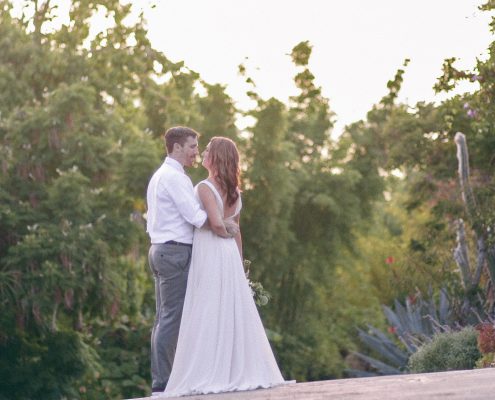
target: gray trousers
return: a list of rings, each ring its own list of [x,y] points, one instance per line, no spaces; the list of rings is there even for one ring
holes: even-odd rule
[[[153,391],[161,391],[165,389],[170,375],[175,354],[181,319],[191,257],[191,247],[171,244],[153,244],[150,248],[148,257],[151,270],[154,278],[156,302],[156,315],[151,337],[151,364],[152,386]]]

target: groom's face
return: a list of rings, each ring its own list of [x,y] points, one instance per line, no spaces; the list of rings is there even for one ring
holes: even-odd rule
[[[198,141],[195,137],[189,136],[183,146],[180,146],[180,154],[182,163],[185,167],[189,167],[193,165],[199,152],[198,145]]]

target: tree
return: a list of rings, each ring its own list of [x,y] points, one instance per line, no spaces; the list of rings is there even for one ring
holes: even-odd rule
[[[263,283],[274,299],[262,312],[284,372],[288,376],[301,380],[340,376],[344,367],[341,354],[354,345],[349,338],[355,315],[346,319],[347,326],[336,328],[335,321],[345,321],[339,309],[343,304],[332,290],[340,279],[349,279],[341,275],[336,277],[335,266],[343,260],[344,248],[352,249],[354,231],[359,223],[370,214],[370,202],[381,193],[381,179],[370,180],[377,171],[349,156],[349,143],[341,145],[331,141],[330,136],[333,118],[328,102],[314,82],[314,77],[308,67],[312,47],[307,42],[303,42],[294,47],[292,54],[293,62],[303,70],[295,76],[295,83],[300,93],[292,98],[289,108],[275,99],[263,100],[257,95],[254,88],[247,94],[258,104],[250,114],[257,121],[251,129],[246,150],[247,164],[244,197],[245,210],[242,224],[246,246],[245,255],[253,261],[252,275]],[[248,77],[247,83],[255,83]]]
[[[103,367],[110,360],[93,336],[123,320],[129,330],[138,322],[145,331],[149,325],[134,304],[141,304],[146,288],[144,261],[138,247],[143,238],[143,227],[129,218],[144,211],[135,199],[143,195],[142,181],[147,179],[158,162],[157,146],[145,132],[146,116],[137,105],[143,87],[153,81],[154,65],[161,64],[165,73],[170,65],[164,56],[152,49],[146,37],[142,18],[132,25],[122,23],[131,8],[116,1],[73,2],[71,6],[71,22],[54,31],[48,26],[57,9],[48,1],[34,4],[35,10],[33,17],[12,18],[10,2],[2,1],[0,56],[0,151],[2,158],[0,228],[0,272],[6,279],[7,285],[0,284],[2,324],[1,346],[2,352],[0,394],[20,398],[52,398],[85,396],[73,388],[83,387],[92,378],[95,391],[114,397],[145,393],[143,375],[128,389],[119,387],[107,379],[111,372]],[[114,24],[90,41],[88,19],[101,7]],[[121,174],[122,166],[134,172],[131,176]],[[92,369],[100,374],[98,379],[88,373]],[[139,289],[132,285],[137,280],[141,280]]]

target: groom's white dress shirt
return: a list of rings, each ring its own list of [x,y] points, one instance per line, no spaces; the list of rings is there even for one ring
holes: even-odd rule
[[[200,205],[194,194],[193,186],[189,177],[185,174],[183,166],[179,162],[167,156],[165,161],[152,177],[149,183],[147,191],[147,231],[153,244],[164,243],[171,240],[179,242],[191,244],[193,240],[194,225],[199,228],[205,223],[207,216],[206,212],[200,208]]]

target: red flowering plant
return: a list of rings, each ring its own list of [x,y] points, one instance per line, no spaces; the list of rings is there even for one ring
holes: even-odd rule
[[[395,261],[394,257],[393,256],[389,256],[385,259],[385,263],[389,265],[393,264]]]
[[[392,334],[396,334],[397,332],[397,327],[393,326],[388,326],[387,330],[388,332],[388,333]]]
[[[495,367],[495,324],[491,321],[487,322],[484,322],[475,327],[479,333],[477,342],[478,348],[482,354],[482,358],[475,365],[480,368]]]

